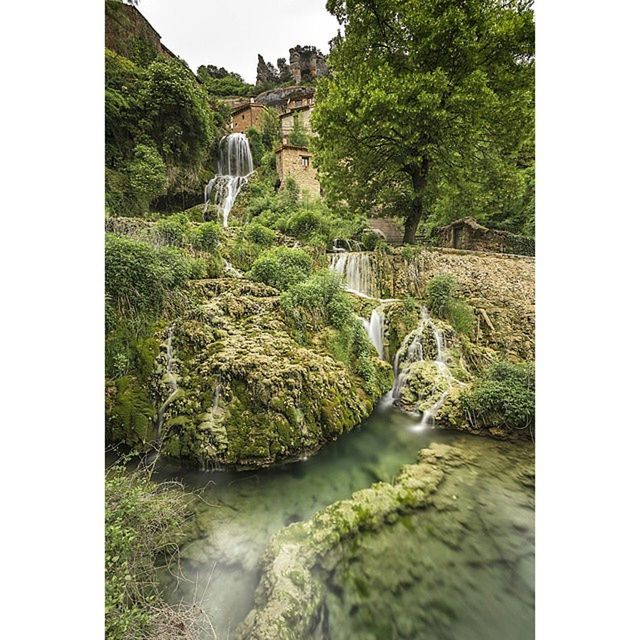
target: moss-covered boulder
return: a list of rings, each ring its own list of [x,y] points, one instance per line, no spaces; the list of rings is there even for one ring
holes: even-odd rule
[[[325,572],[340,559],[329,554],[343,541],[355,537],[363,531],[375,531],[387,523],[393,522],[402,514],[426,506],[449,471],[460,465],[464,455],[460,450],[447,445],[433,444],[430,448],[420,451],[417,464],[406,466],[393,483],[379,482],[366,489],[354,493],[351,499],[334,503],[306,522],[293,524],[284,529],[273,538],[263,557],[263,573],[256,595],[254,608],[235,635],[240,640],[295,640],[312,637],[319,620],[325,594],[322,582],[314,572],[320,565]]]
[[[169,365],[176,374],[178,390],[166,407],[159,435],[162,453],[202,466],[263,467],[311,453],[362,421],[391,383],[391,367],[378,359],[372,346],[369,361],[377,374],[365,381],[345,363],[334,358],[324,346],[324,337],[303,345],[293,337],[280,304],[279,292],[265,285],[237,278],[194,282],[191,295],[199,304],[176,320],[165,334],[165,344],[159,357],[152,387],[159,406],[171,396],[166,374]],[[166,355],[170,348],[171,366]]]

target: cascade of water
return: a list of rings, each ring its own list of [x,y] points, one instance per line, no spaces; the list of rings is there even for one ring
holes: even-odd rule
[[[371,298],[376,296],[377,290],[375,279],[370,257],[367,253],[361,252],[342,252],[330,256],[329,263],[330,270],[344,277],[347,290],[363,297]]]
[[[441,375],[446,379],[448,388],[442,392],[437,401],[422,413],[421,426],[433,425],[435,416],[446,400],[453,382],[453,378],[446,363],[446,346],[443,333],[436,325],[429,315],[426,307],[421,307],[421,320],[416,330],[406,336],[394,359],[394,383],[391,397],[395,400],[399,398],[406,378],[408,366],[415,362],[424,361],[424,354],[422,339],[425,329],[430,328],[436,347],[436,357],[433,361]]]
[[[229,214],[237,197],[253,171],[253,162],[249,142],[246,136],[242,133],[232,133],[221,140],[217,175],[206,185],[204,193],[205,205],[202,213],[206,213],[207,207],[211,200],[221,209],[223,217],[223,226],[227,228]]]
[[[227,259],[223,259],[224,267],[224,272],[230,276],[230,277],[243,278],[245,277],[243,273],[239,270],[234,267]]]
[[[384,325],[385,319],[383,306],[380,306],[372,311],[369,321],[361,317],[360,319],[371,343],[372,343],[381,359],[384,359]]]
[[[166,372],[164,380],[167,384],[169,388],[169,394],[158,410],[157,415],[157,436],[160,441],[162,437],[162,428],[164,424],[166,409],[175,397],[179,389],[177,375],[175,372],[175,358],[173,352],[173,338],[174,326],[171,325],[168,332],[166,347],[166,355],[167,361]]]

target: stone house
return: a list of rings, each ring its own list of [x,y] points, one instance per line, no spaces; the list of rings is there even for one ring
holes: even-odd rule
[[[231,128],[234,133],[244,133],[251,127],[257,128],[260,124],[265,110],[264,106],[252,101],[241,104],[233,109],[231,115]]]
[[[289,102],[286,112],[280,115],[280,124],[282,136],[285,138],[293,132],[295,117],[299,118],[300,123],[307,134],[312,133],[311,122],[311,115],[313,111],[313,99],[299,99]]]
[[[290,177],[294,179],[302,191],[308,191],[311,195],[321,196],[321,187],[317,177],[317,171],[312,163],[312,155],[307,147],[299,147],[288,144],[285,138],[283,143],[276,151],[276,167],[280,183],[280,186],[284,184],[286,179]]]
[[[503,231],[490,229],[479,224],[475,219],[468,217],[456,221],[448,225],[433,230],[432,235],[439,246],[465,250],[523,255],[535,256],[535,243],[533,239]]]

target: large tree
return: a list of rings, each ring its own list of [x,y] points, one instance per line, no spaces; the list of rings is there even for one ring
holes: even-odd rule
[[[465,192],[465,185],[473,186],[473,192],[496,189],[511,183],[533,138],[533,80],[534,32],[532,0],[328,0],[327,7],[344,28],[344,34],[335,39],[330,56],[331,76],[319,82],[314,119],[316,161],[329,195],[347,202],[357,210],[405,216],[405,242],[414,243],[417,227],[439,198]]]

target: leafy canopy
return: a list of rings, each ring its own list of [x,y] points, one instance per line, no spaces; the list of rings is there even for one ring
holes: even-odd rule
[[[499,193],[501,185],[515,184],[514,175],[530,150],[533,133],[533,79],[534,30],[531,0],[423,0],[329,0],[327,6],[344,27],[344,36],[336,39],[330,58],[332,75],[319,83],[313,120],[318,139],[315,145],[316,159],[329,197],[345,200],[362,213],[377,207],[382,213],[405,216],[405,241],[413,242],[418,224],[430,208],[443,208],[443,199],[449,199],[448,207],[476,198]]]

